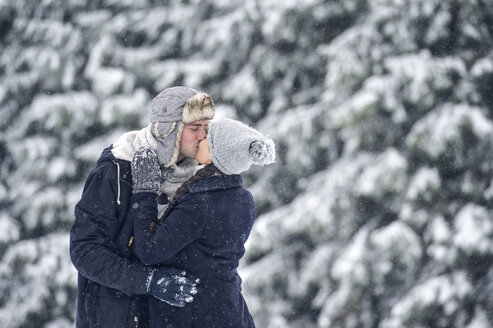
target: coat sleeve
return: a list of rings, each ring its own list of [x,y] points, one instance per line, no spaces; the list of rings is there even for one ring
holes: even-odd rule
[[[116,169],[111,166],[111,161],[105,166],[97,168],[88,176],[81,200],[77,204],[75,208],[75,220],[70,233],[70,256],[75,267],[82,276],[104,286],[118,290],[128,295],[141,295],[146,294],[146,284],[150,269],[141,263],[122,256],[115,244],[115,238],[124,223],[118,218],[118,211],[116,201],[117,197],[116,193],[117,175]]]
[[[157,203],[155,195],[148,193],[139,193],[132,196],[130,213],[134,223],[135,250],[138,257],[144,264],[153,265],[166,261],[174,256],[192,242],[200,237],[204,224],[204,218],[206,207],[198,204],[190,194],[185,194],[171,210],[165,220],[154,234],[150,234],[150,223],[156,220],[157,212]]]

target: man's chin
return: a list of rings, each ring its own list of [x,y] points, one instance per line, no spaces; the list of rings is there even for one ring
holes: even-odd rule
[[[195,159],[195,157],[197,153],[197,151],[195,151],[193,152],[182,153],[181,152],[180,157],[183,158]]]

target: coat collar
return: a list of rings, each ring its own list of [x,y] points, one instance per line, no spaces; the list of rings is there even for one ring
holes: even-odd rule
[[[228,189],[243,186],[243,181],[241,175],[225,175],[223,176],[213,176],[202,180],[189,186],[188,189],[189,192],[194,193],[209,191],[216,190]]]
[[[97,161],[97,165],[99,165],[104,162],[107,161],[111,162],[115,165],[119,166],[122,174],[118,177],[127,183],[132,185],[131,168],[131,164],[129,161],[116,158],[112,153],[113,145],[109,146],[103,150],[101,155]]]
[[[187,187],[187,193],[197,193],[210,191],[217,190],[224,190],[237,187],[242,187],[243,183],[241,175],[224,175],[220,176],[214,176],[206,178],[195,183]],[[166,218],[173,209],[178,202],[174,200],[166,210],[160,220],[161,221],[166,219]]]

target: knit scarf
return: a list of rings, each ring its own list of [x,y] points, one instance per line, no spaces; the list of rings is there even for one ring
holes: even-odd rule
[[[162,193],[166,194],[168,201],[173,198],[178,188],[192,176],[194,175],[198,167],[197,163],[194,159],[186,158],[185,159],[175,164],[168,168],[162,168],[161,171],[162,180],[161,189]],[[162,216],[168,206],[168,203],[164,204],[158,203],[158,219]],[[162,199],[162,196],[158,197]]]

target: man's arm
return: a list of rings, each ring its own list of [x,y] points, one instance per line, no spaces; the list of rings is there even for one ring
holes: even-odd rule
[[[128,295],[139,294],[146,294],[146,285],[151,269],[138,262],[118,255],[117,248],[113,240],[123,223],[118,220],[116,199],[117,173],[110,162],[95,169],[89,176],[81,199],[75,208],[75,221],[70,234],[70,253],[73,264],[81,275],[104,286],[116,289]]]
[[[137,261],[121,256],[114,241],[123,224],[118,218],[116,201],[117,171],[109,163],[92,172],[86,183],[82,197],[75,209],[75,215],[76,219],[70,234],[70,253],[73,264],[82,276],[104,286],[118,290],[128,295],[140,295],[149,294],[171,305],[178,306],[184,306],[186,302],[191,302],[196,291],[196,282],[185,277],[185,272],[171,268],[150,268]]]

